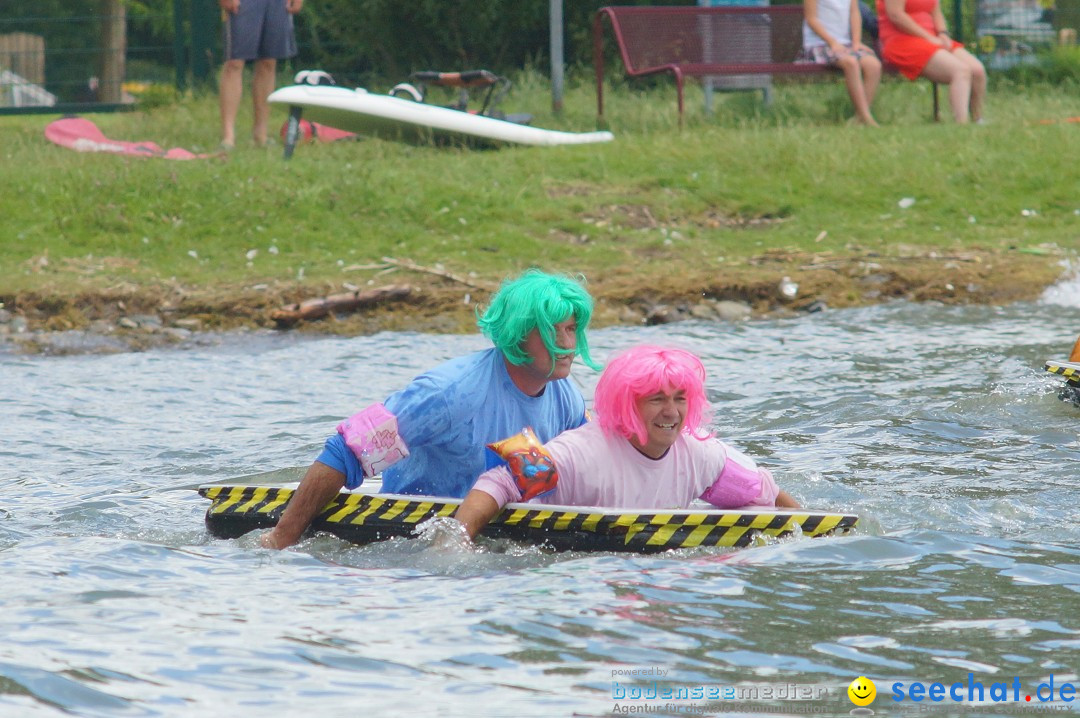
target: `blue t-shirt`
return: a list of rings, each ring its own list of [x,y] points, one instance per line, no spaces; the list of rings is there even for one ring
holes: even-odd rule
[[[411,455],[383,471],[383,491],[387,493],[414,494],[460,498],[465,496],[479,475],[497,463],[485,450],[486,444],[517,434],[526,426],[532,426],[539,439],[545,442],[562,432],[585,423],[584,401],[579,390],[567,379],[550,381],[540,396],[530,397],[516,387],[508,374],[503,355],[493,348],[449,361],[417,377],[404,389],[390,396],[383,404],[397,417],[399,432]],[[340,435],[336,434],[328,439],[317,461],[345,474],[347,488],[357,488],[364,478],[359,462]]]

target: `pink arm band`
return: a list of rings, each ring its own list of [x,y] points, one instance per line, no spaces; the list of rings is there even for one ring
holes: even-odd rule
[[[759,468],[752,460],[737,452],[729,451],[725,448],[725,462],[723,470],[711,486],[701,495],[701,499],[720,508],[736,508],[749,505],[773,506],[779,489],[769,470]]]
[[[338,433],[342,435],[347,445],[360,462],[365,475],[369,477],[377,475],[384,469],[409,455],[408,448],[398,433],[397,418],[381,403],[376,403],[344,420],[337,428]]]

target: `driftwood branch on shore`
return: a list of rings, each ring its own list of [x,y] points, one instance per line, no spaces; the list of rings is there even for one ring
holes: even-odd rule
[[[497,290],[497,287],[489,283],[464,277],[447,271],[435,268],[418,265],[407,259],[398,259],[390,257],[382,257],[381,261],[387,264],[395,266],[412,271],[430,274],[446,278],[469,287],[493,292]]]
[[[382,302],[403,299],[411,294],[413,288],[408,285],[390,285],[382,287],[326,296],[284,306],[272,312],[270,317],[281,328],[289,327],[300,321],[316,320],[338,312],[352,312],[364,307],[372,306]]]

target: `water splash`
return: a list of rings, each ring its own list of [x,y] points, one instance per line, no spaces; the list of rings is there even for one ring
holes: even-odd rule
[[[1071,260],[1065,260],[1061,263],[1065,269],[1066,278],[1046,289],[1040,299],[1040,303],[1072,307],[1080,307],[1080,268],[1077,268]]]

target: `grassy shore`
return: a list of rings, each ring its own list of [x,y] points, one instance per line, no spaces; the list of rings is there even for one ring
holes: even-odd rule
[[[875,109],[881,130],[849,126],[846,94],[837,82],[779,85],[773,107],[762,108],[759,94],[721,95],[713,118],[703,114],[700,91],[689,91],[687,123],[680,132],[670,82],[619,85],[607,94],[607,115],[616,142],[595,146],[485,150],[408,145],[378,140],[302,146],[291,161],[243,142],[228,156],[184,163],[77,153],[50,145],[41,134],[49,116],[1,117],[0,302],[37,319],[64,314],[62,327],[88,321],[116,296],[151,304],[171,292],[186,299],[189,313],[218,313],[256,322],[274,303],[404,280],[426,288],[430,316],[462,304],[463,287],[449,280],[387,267],[382,258],[391,257],[461,275],[482,288],[530,265],[585,275],[614,322],[620,305],[708,296],[743,299],[764,310],[776,303],[771,291],[783,275],[801,282],[800,303],[822,298],[835,307],[895,296],[995,302],[1029,297],[1061,273],[1060,262],[1080,245],[1079,125],[1062,121],[1080,113],[1077,88],[992,85],[985,126],[931,123],[928,84],[887,81]],[[188,98],[146,111],[92,117],[108,136],[211,152],[219,142],[216,97]],[[536,126],[583,131],[595,128],[595,94],[585,75],[570,83],[563,115],[551,115],[547,85],[534,74],[521,76],[505,110],[534,112]]]

